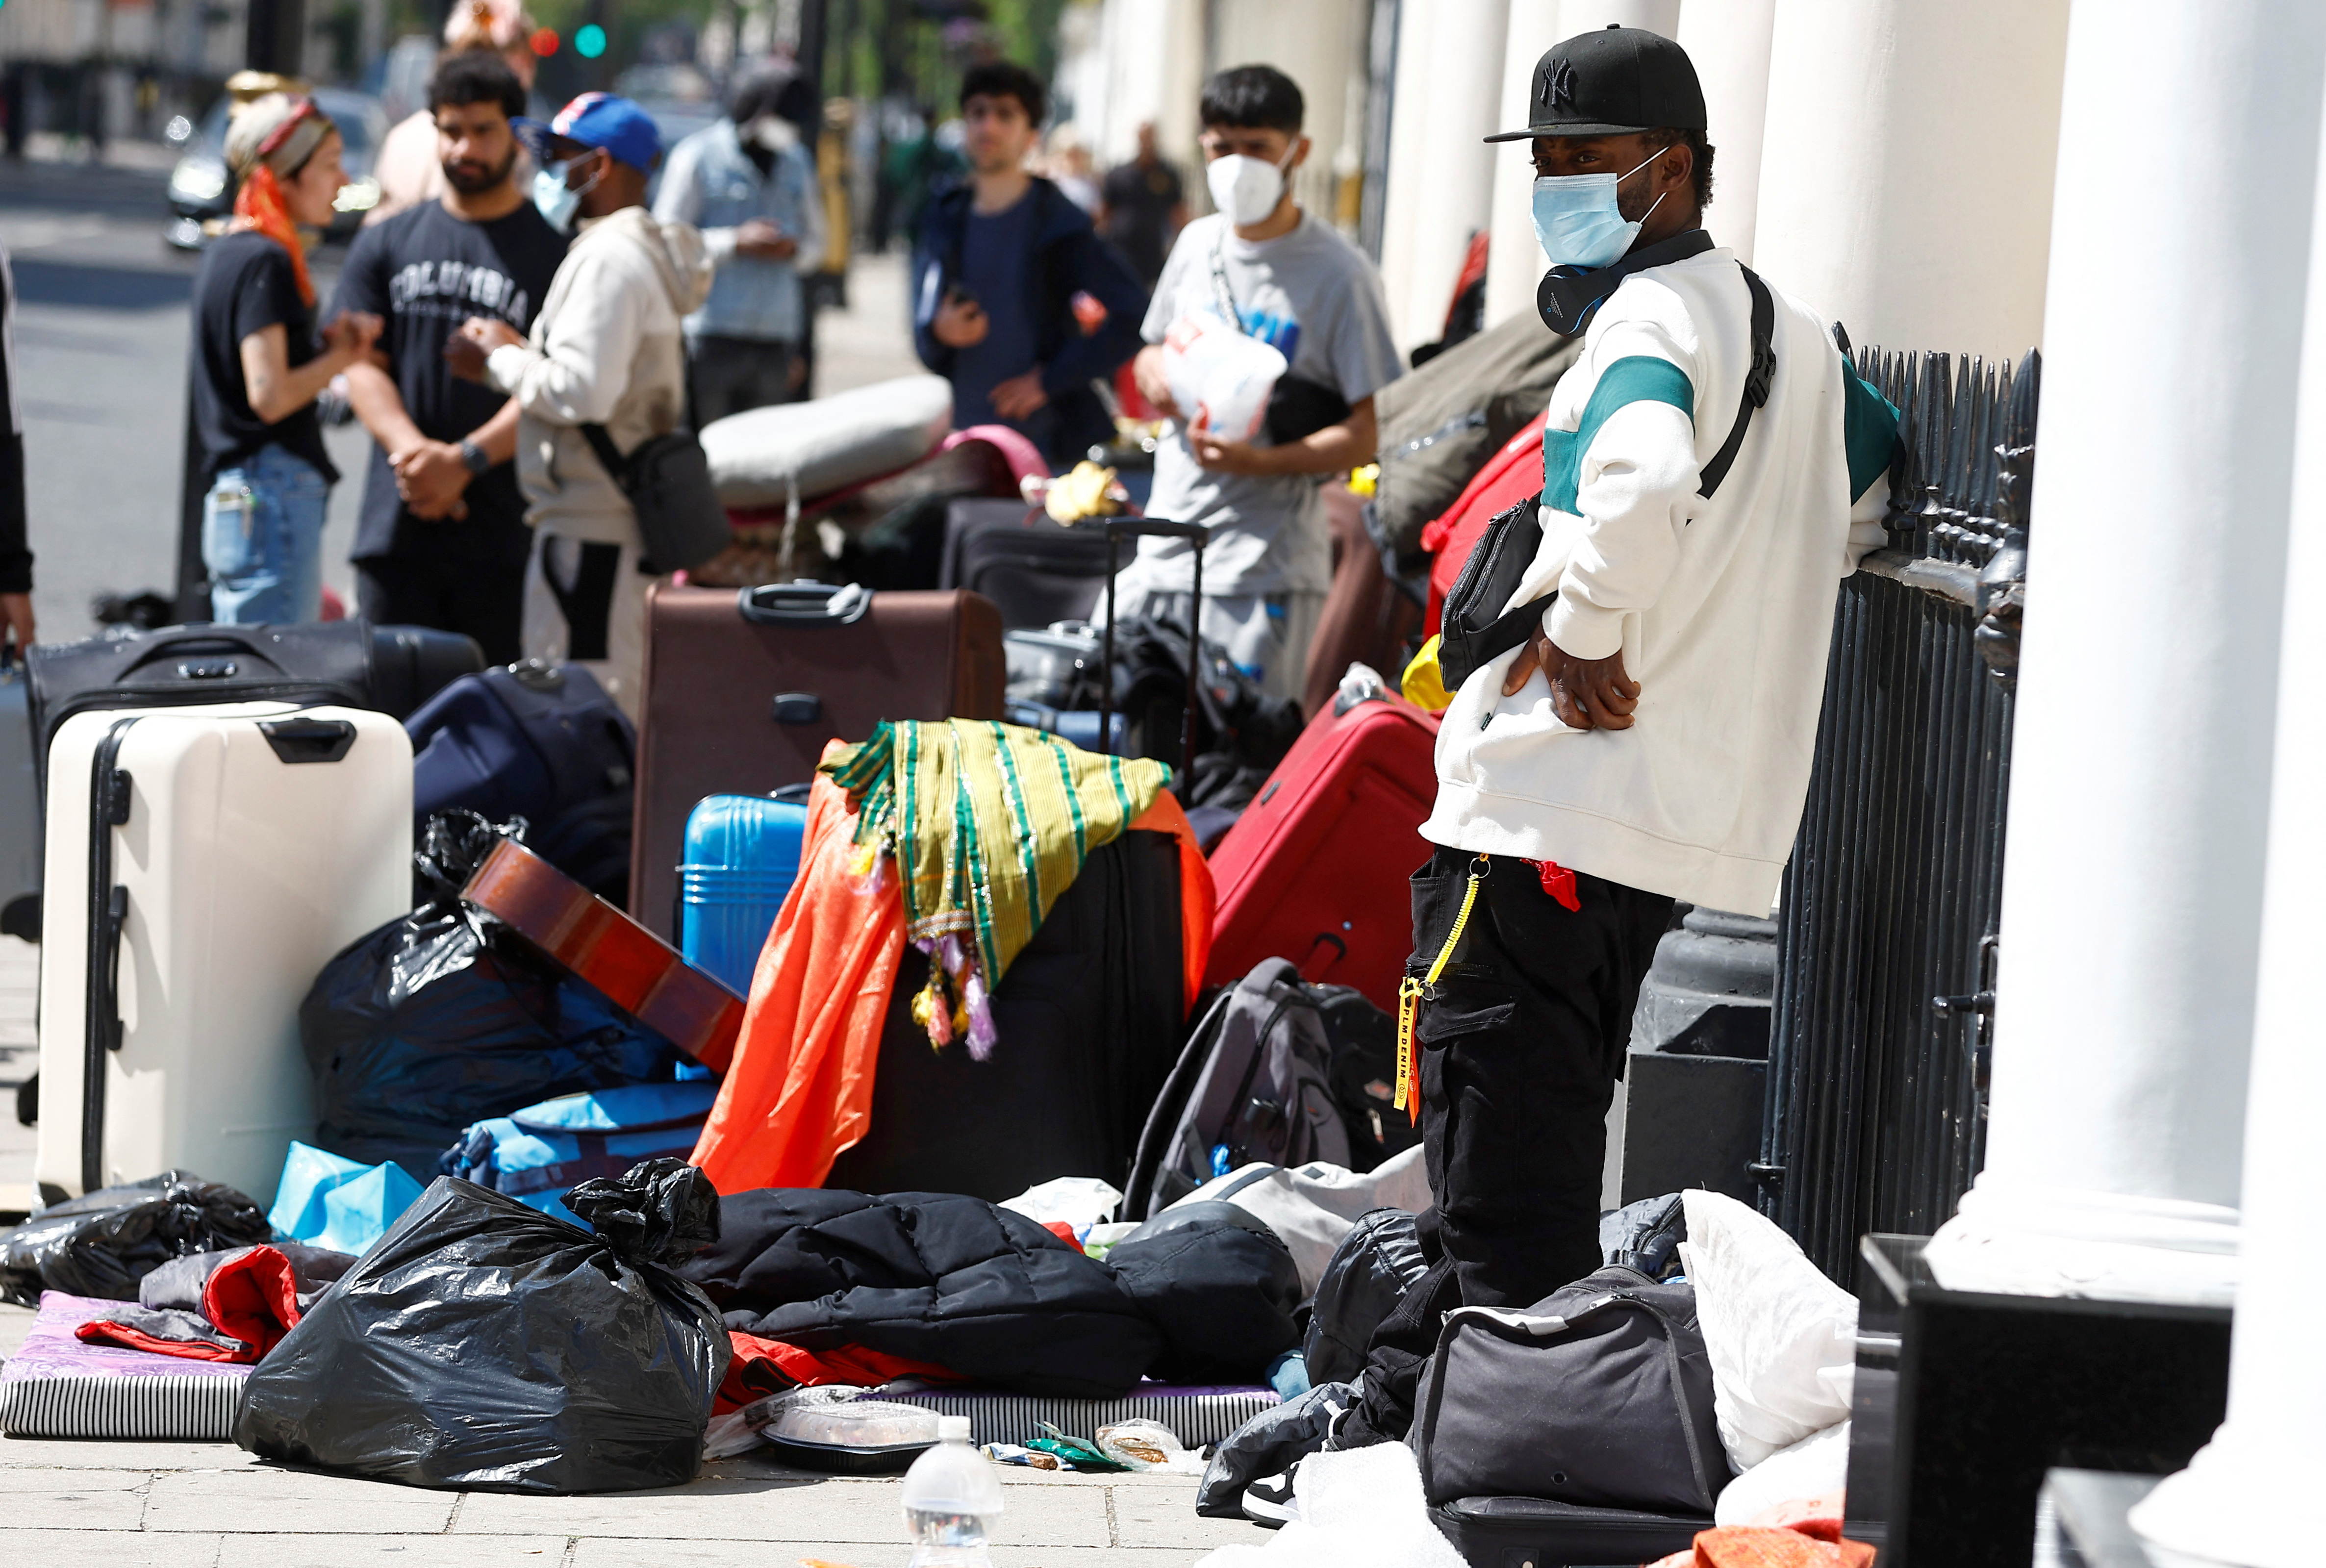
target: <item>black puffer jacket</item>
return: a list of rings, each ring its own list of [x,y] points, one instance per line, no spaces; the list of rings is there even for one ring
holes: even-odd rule
[[[1162,1342],[1157,1329],[1112,1269],[1073,1248],[1033,1220],[976,1198],[907,1192],[879,1198],[842,1191],[773,1188],[724,1198],[721,1239],[679,1268],[718,1304],[730,1329],[819,1350],[850,1345],[944,1367],[982,1387],[1052,1396],[1109,1397],[1126,1392],[1157,1359]]]

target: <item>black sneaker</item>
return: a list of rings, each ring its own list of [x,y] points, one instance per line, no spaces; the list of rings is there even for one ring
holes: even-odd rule
[[[1247,1484],[1240,1504],[1245,1518],[1270,1528],[1278,1528],[1298,1516],[1298,1507],[1294,1491],[1294,1479],[1298,1466],[1294,1467],[1279,1474],[1256,1480]]]

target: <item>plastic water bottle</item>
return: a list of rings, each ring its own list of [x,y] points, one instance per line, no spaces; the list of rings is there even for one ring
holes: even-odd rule
[[[996,1466],[970,1443],[971,1424],[966,1416],[941,1416],[938,1423],[939,1443],[920,1455],[908,1471],[903,1487],[903,1507],[916,1548],[907,1568],[991,1568],[986,1545],[991,1521],[1005,1507]]]

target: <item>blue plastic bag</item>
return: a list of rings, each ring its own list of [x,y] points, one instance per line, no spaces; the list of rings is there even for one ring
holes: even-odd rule
[[[582,1223],[562,1202],[564,1192],[586,1179],[618,1177],[642,1161],[660,1157],[684,1160],[691,1155],[719,1089],[715,1081],[689,1081],[614,1089],[567,1096],[472,1125],[442,1163],[448,1173],[576,1224]]]
[[[277,1235],[297,1242],[358,1256],[366,1252],[423,1192],[421,1183],[394,1161],[368,1165],[294,1140],[291,1146],[268,1221]]]

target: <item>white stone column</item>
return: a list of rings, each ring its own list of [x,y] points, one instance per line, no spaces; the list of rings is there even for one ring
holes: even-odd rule
[[[2225,1563],[2245,1568],[2308,1568],[2319,1556],[2303,1509],[2326,1466],[2326,1433],[2317,1415],[2326,1391],[2326,1341],[2317,1331],[2318,1304],[2326,1297],[2326,1250],[2314,1244],[2326,1199],[2326,1170],[2317,1159],[2316,1111],[2326,1103],[2326,1061],[2316,1016],[2315,899],[2326,868],[2326,619],[2312,609],[2284,617],[2278,682],[2273,786],[2241,1193],[2242,1232],[2257,1242],[2241,1251],[2227,1421],[2187,1471],[2170,1478],[2135,1510],[2133,1522],[2163,1565]],[[2326,247],[2312,242],[2284,589],[2289,607],[2326,603]],[[2326,211],[2326,164],[2312,220]]]
[[[1958,1288],[2227,1304],[2234,1294],[2242,1146],[2254,1005],[2297,380],[2312,213],[2285,193],[2310,189],[2317,164],[2326,14],[2313,0],[2104,0],[2077,5],[2068,48],[2025,622],[2003,894],[1992,1098],[1985,1172],[1929,1249],[1937,1276]],[[2204,125],[2195,140],[2165,137],[2126,156],[2129,125]],[[2271,1245],[2309,1247],[2313,1225]]]
[[[1483,140],[1499,128],[1500,60],[1507,36],[1510,0],[1404,0],[1400,20],[1381,266],[1393,333],[1401,351],[1437,339],[1471,236],[1488,224],[1495,150]]]
[[[2068,0],[1777,0],[1766,88],[1765,156],[1760,167],[1754,264],[1772,283],[1846,326],[1855,342],[2015,357],[2040,340]]]
[[[1681,11],[1678,38],[1696,67],[1707,105],[1707,136],[1714,148],[1714,195],[1706,225],[1715,238],[1749,264],[1754,260],[1763,143],[1776,0],[1692,0]]]
[[[1488,327],[1534,309],[1536,285],[1547,264],[1533,232],[1531,210],[1532,174],[1531,144],[1521,141],[1495,144],[1491,150],[1493,161],[1485,318]],[[1496,130],[1518,128],[1528,122],[1532,70],[1540,54],[1568,35],[1560,29],[1560,0],[1509,0],[1508,24],[1502,54]],[[1480,82],[1482,94],[1497,91],[1490,81]]]

